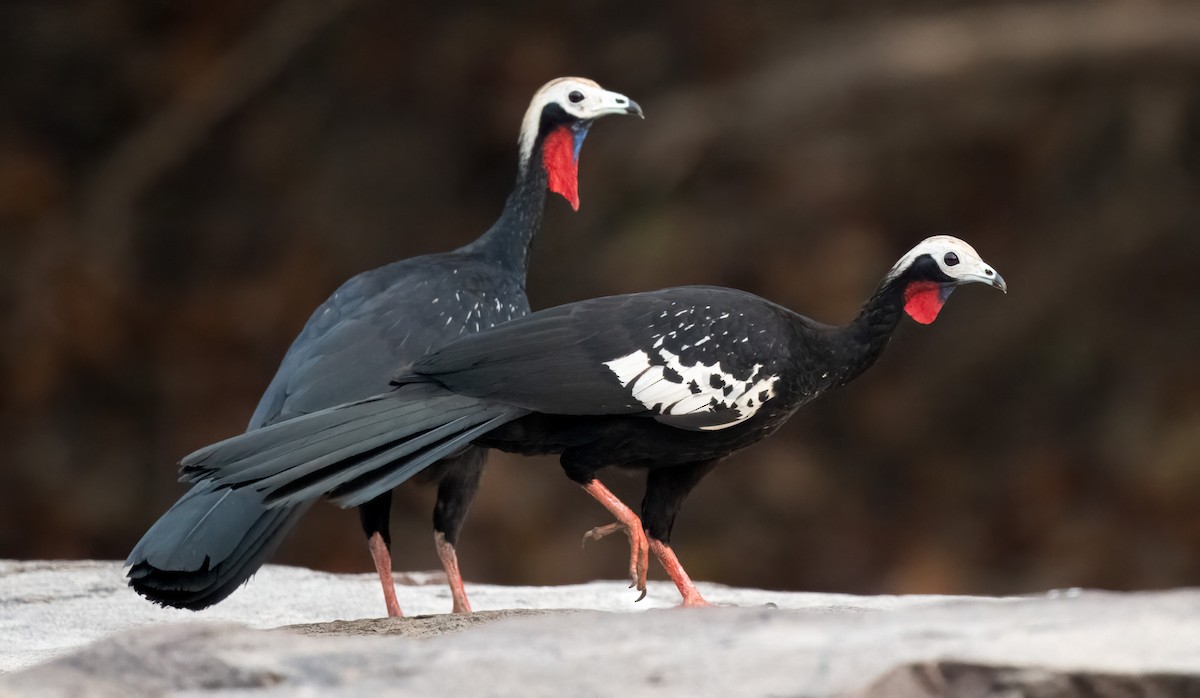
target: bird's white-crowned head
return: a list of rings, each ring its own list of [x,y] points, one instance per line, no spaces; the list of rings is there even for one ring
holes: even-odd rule
[[[888,273],[887,278],[903,284],[906,313],[919,323],[928,324],[934,321],[955,287],[968,283],[985,283],[1007,293],[1007,286],[1000,274],[982,259],[972,246],[960,239],[945,234],[924,239],[902,257]]]
[[[579,205],[577,168],[580,149],[590,126],[596,119],[613,114],[643,116],[641,108],[635,101],[622,94],[606,90],[587,78],[563,77],[548,82],[535,93],[523,120],[519,137],[520,166],[522,171],[531,166],[530,161],[540,142],[541,162],[547,173],[549,189],[563,196],[577,211]]]

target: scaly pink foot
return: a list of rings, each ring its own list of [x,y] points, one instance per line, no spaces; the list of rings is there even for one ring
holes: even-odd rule
[[[435,531],[435,546],[447,576],[453,600],[453,613],[470,613],[472,610],[466,594],[463,581],[458,564],[455,546],[447,541],[443,533]]]
[[[697,589],[670,546],[662,541],[650,539],[649,544],[651,550],[674,582],[683,598],[681,607],[700,607],[713,605],[705,600]]]
[[[402,617],[403,615],[399,605],[395,590],[390,553],[380,533],[376,532],[370,538],[368,542],[370,552],[377,572],[380,578],[388,617]]]

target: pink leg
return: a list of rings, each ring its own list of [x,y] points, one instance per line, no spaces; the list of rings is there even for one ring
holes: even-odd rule
[[[649,539],[649,547],[676,585],[683,598],[682,607],[708,606],[712,605],[703,598],[680,563],[677,557],[669,545],[654,539]]]
[[[447,576],[453,600],[453,613],[470,613],[472,610],[466,594],[462,577],[459,569],[455,547],[447,541],[443,533],[435,531],[435,546]]]
[[[392,563],[389,551],[380,533],[376,532],[370,538],[368,542],[371,555],[381,582],[388,617],[402,617],[403,615],[397,600],[392,572]]]
[[[596,540],[619,530],[625,532],[630,541],[630,568],[631,588],[635,587],[641,592],[638,601],[646,596],[646,577],[648,569],[649,547],[640,518],[605,486],[597,480],[593,480],[582,488],[605,507],[617,519],[617,523],[595,528],[584,534],[584,544],[590,539]]]

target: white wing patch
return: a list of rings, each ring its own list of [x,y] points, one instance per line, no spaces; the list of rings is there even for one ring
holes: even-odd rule
[[[758,377],[763,365],[756,363],[747,380],[740,380],[721,370],[720,364],[684,366],[676,354],[656,344],[659,360],[654,362],[646,351],[640,350],[605,363],[624,387],[629,388],[633,397],[648,409],[663,415],[679,415],[714,412],[718,409],[735,410],[737,418],[722,424],[698,427],[703,430],[721,430],[735,425],[752,417],[765,402],[775,396],[774,386],[779,376]],[[677,377],[681,376],[683,380],[671,380],[668,376]]]

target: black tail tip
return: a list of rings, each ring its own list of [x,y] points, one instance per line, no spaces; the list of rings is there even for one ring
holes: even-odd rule
[[[227,597],[233,591],[213,586],[216,580],[214,573],[206,569],[194,572],[183,572],[163,570],[154,567],[144,562],[132,564],[127,574],[128,586],[145,599],[159,606],[197,611],[210,607]]]

